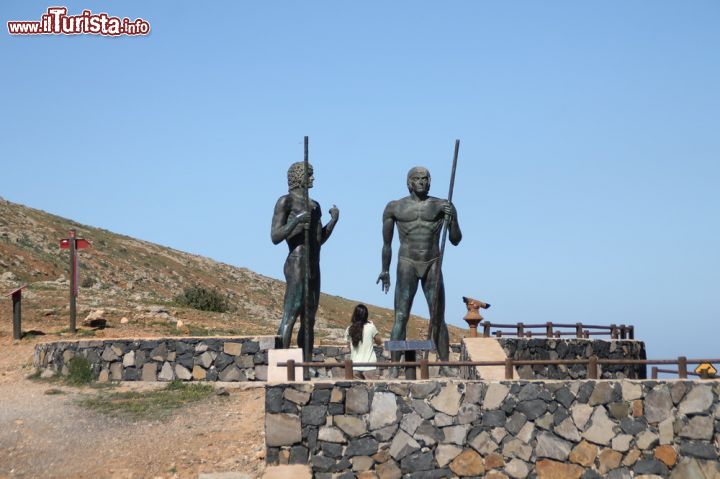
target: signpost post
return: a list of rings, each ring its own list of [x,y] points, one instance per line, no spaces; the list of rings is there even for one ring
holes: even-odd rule
[[[69,237],[60,241],[60,249],[70,249],[70,333],[76,334],[76,300],[78,292],[78,279],[77,256],[77,250],[89,247],[90,243],[86,240],[81,238],[76,238],[76,230],[70,230]]]
[[[24,285],[10,293],[12,299],[13,305],[13,339],[18,340],[22,338],[21,319],[21,308],[22,290],[28,285]]]

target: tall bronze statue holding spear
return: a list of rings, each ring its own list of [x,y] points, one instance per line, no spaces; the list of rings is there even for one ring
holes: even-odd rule
[[[303,349],[303,357],[305,361],[311,361],[314,342],[314,326],[320,292],[320,248],[330,237],[339,217],[339,211],[334,205],[329,211],[331,218],[323,227],[321,220],[322,212],[319,204],[309,197],[308,190],[314,185],[313,167],[308,162],[308,138],[305,136],[305,161],[293,163],[288,170],[287,176],[289,193],[278,199],[274,210],[270,237],[275,245],[283,241],[287,243],[289,250],[284,267],[286,286],[284,300],[283,315],[278,332],[282,339],[283,348],[289,348],[296,318],[301,317],[301,323],[297,338],[297,345]]]
[[[452,245],[458,245],[462,238],[456,210],[451,202],[459,144],[457,139],[455,146],[449,200],[429,196],[431,173],[424,167],[414,167],[407,174],[408,196],[388,203],[383,214],[383,227],[382,269],[377,281],[385,293],[389,292],[393,233],[397,226],[400,243],[397,266],[397,281],[394,300],[395,318],[391,336],[391,340],[404,340],[413,301],[420,283],[427,302],[430,315],[428,339],[432,339],[437,349],[438,358],[446,362],[449,358],[449,336],[444,317],[445,303],[445,293],[441,268],[447,234]],[[399,361],[400,352],[393,352],[393,361]],[[441,368],[443,374],[449,374],[448,368]],[[391,375],[396,376],[398,370],[392,370]],[[442,233],[442,244],[438,245]]]

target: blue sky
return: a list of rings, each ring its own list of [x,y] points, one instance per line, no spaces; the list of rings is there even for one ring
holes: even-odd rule
[[[457,248],[448,245],[444,269],[448,298],[447,321],[462,326],[463,294],[493,303],[485,318],[499,322],[633,323],[652,357],[719,355],[715,342],[719,320],[720,152],[720,5],[716,2],[469,2],[215,2],[202,9],[197,2],[64,2],[75,15],[83,9],[148,20],[153,32],[147,37],[48,36],[30,37],[0,35],[2,174],[0,196],[86,223],[282,278],[285,246],[272,246],[269,233],[273,203],[286,191],[285,172],[290,163],[302,159],[302,135],[309,135],[316,180],[312,194],[326,210],[334,203],[341,209],[340,224],[322,252],[323,291],[392,308],[392,294],[383,295],[375,281],[380,270],[381,214],[386,202],[406,195],[405,176],[410,166],[425,165],[432,173],[432,195],[447,195],[454,138],[462,139],[454,199],[465,238]],[[37,20],[50,4],[17,0],[0,6],[0,20]],[[428,314],[422,297],[416,297],[414,312]]]

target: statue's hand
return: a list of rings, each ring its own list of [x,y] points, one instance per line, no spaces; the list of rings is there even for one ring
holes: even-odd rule
[[[295,216],[295,220],[299,223],[309,223],[311,216],[312,215],[308,212],[301,212]]]
[[[389,272],[385,271],[384,271],[382,272],[381,272],[377,279],[376,284],[381,283],[382,281],[382,285],[381,289],[387,294],[390,288],[390,276]]]
[[[451,219],[454,218],[457,214],[456,210],[454,206],[451,202],[447,201],[445,201],[443,205],[443,211],[445,215]]]
[[[335,206],[337,205],[333,205],[331,209],[330,207],[329,213],[331,217],[331,219],[335,222],[337,222],[339,218],[339,209]]]

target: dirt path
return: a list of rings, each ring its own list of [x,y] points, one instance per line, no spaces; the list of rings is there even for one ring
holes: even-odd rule
[[[263,420],[264,392],[263,388],[241,389],[228,389],[230,396],[215,396],[175,411],[165,420],[136,420],[114,418],[85,409],[77,404],[78,399],[89,394],[98,394],[97,390],[90,388],[74,388],[24,379],[32,370],[29,366],[33,348],[31,343],[14,344],[9,338],[0,338],[0,478],[41,477],[64,478],[148,478],[163,477],[196,478],[200,472],[241,471],[252,477],[259,477],[264,466],[263,452],[264,448]],[[159,384],[140,383],[125,383],[119,390],[163,387]],[[62,389],[62,394],[45,394],[51,388]]]

